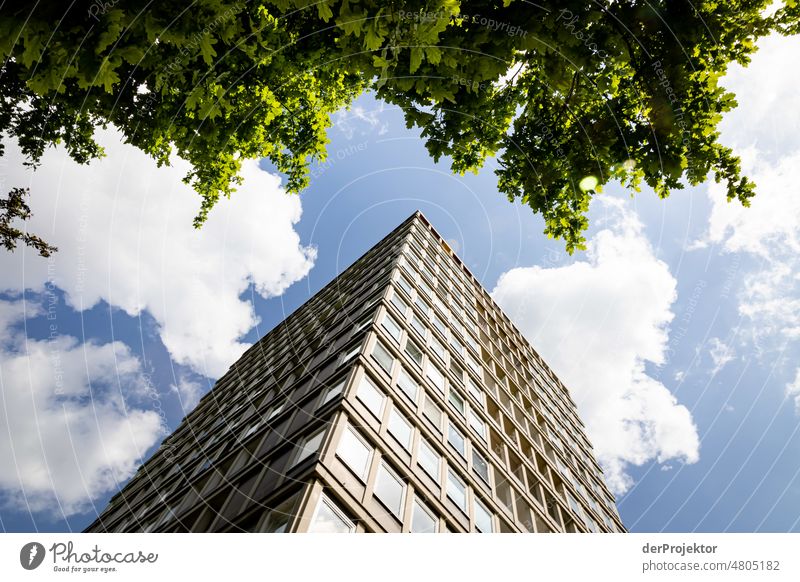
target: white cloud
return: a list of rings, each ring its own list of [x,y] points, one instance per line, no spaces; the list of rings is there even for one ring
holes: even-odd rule
[[[786,391],[787,397],[794,399],[796,413],[800,415],[800,366],[796,371],[794,380],[786,385]]]
[[[192,410],[199,401],[204,392],[209,387],[204,385],[199,381],[191,379],[185,376],[181,376],[178,380],[176,384],[171,385],[170,389],[173,393],[177,394],[181,404],[181,407],[185,414]]]
[[[603,197],[597,199],[609,206],[616,221],[590,239],[586,259],[555,268],[532,267],[512,269],[501,276],[492,294],[570,389],[606,474],[607,483],[617,492],[624,492],[633,483],[625,470],[629,464],[640,465],[651,460],[695,462],[699,457],[699,438],[689,410],[678,402],[665,386],[645,373],[645,362],[664,363],[667,346],[668,326],[674,316],[671,307],[676,298],[676,283],[666,264],[655,257],[638,220],[620,201]]]
[[[726,344],[716,337],[709,339],[709,354],[713,363],[713,367],[711,371],[711,375],[714,376],[725,367],[728,363],[734,359],[734,351],[732,347]]]
[[[757,154],[750,153],[745,171],[756,183],[757,193],[747,209],[737,202],[727,203],[724,184],[711,183],[707,189],[712,206],[709,222],[708,241],[722,245],[724,250],[730,252],[746,252],[764,259],[771,259],[775,250],[782,250],[781,255],[788,253],[795,254],[800,252],[800,184],[796,175],[800,162],[800,149],[783,157],[773,164]]]
[[[315,258],[315,249],[302,246],[293,226],[301,217],[300,197],[286,195],[279,185],[279,178],[258,169],[256,161],[244,163],[244,183],[230,200],[221,200],[202,229],[196,231],[190,223],[199,206],[199,197],[181,181],[190,166],[177,158],[172,166],[159,168],[141,151],[121,143],[119,133],[106,131],[98,139],[107,151],[107,158],[82,167],[69,160],[63,148],[48,150],[38,171],[32,174],[23,169],[21,155],[15,143],[7,143],[5,183],[9,186],[30,186],[33,217],[27,228],[60,248],[51,263],[20,247],[15,253],[0,253],[0,289],[42,291],[48,281],[65,291],[68,304],[77,310],[87,310],[102,300],[135,316],[146,310],[156,319],[159,334],[174,361],[208,377],[219,377],[247,346],[238,339],[259,323],[251,304],[240,298],[251,283],[262,297],[278,295],[309,272]]]
[[[361,136],[376,130],[378,135],[385,135],[388,131],[388,122],[381,119],[383,113],[385,109],[385,104],[381,101],[375,108],[369,111],[360,105],[352,105],[350,108],[342,110],[333,115],[333,120],[334,126],[344,134],[347,139],[352,139],[358,130]]]
[[[751,63],[746,67],[733,63],[721,83],[735,93],[739,107],[725,115],[720,125],[723,143],[735,146],[738,152],[752,146],[766,155],[779,155],[796,150],[800,145],[800,108],[795,106],[797,95],[797,77],[787,72],[795,70],[800,59],[800,36],[786,37],[777,34],[758,40],[759,49],[752,57]]]
[[[135,406],[133,401],[122,395],[142,393],[148,390],[138,359],[120,342],[102,344],[91,342],[80,344],[76,338],[62,335],[49,340],[33,340],[11,329],[16,322],[43,313],[38,307],[22,300],[0,302],[0,386],[3,396],[0,404],[0,474],[0,495],[5,505],[34,512],[46,511],[67,516],[87,510],[98,496],[117,489],[118,485],[133,474],[141,458],[165,431],[162,420],[156,412]]]
[[[726,203],[723,184],[710,183],[707,190],[712,206],[707,233],[701,243],[718,245],[723,253],[740,253],[755,260],[756,266],[741,273],[742,280],[741,291],[737,297],[739,313],[752,325],[747,328],[757,354],[783,353],[788,343],[800,338],[800,210],[800,183],[797,178],[797,169],[800,165],[800,111],[795,105],[797,90],[796,78],[785,73],[795,68],[800,56],[800,37],[781,37],[776,35],[759,41],[759,49],[749,67],[733,66],[722,83],[737,95],[739,107],[726,115],[721,125],[723,143],[728,143],[743,160],[743,170],[756,183],[756,195],[747,209],[736,202]]]

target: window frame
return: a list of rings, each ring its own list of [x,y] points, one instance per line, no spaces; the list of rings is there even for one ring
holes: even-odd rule
[[[387,432],[406,450],[410,452],[413,444],[414,436],[414,425],[398,407],[394,404],[389,414],[387,425]],[[398,435],[392,426],[398,426],[398,423],[407,428],[407,436],[405,436],[405,443],[400,437],[404,435]]]
[[[438,452],[434,446],[432,446],[426,438],[422,437],[419,441],[417,457],[417,463],[428,476],[435,480],[437,484],[441,484],[442,474],[442,455]],[[425,456],[428,457],[436,457],[436,471],[437,475],[433,475],[421,461],[423,456],[422,451],[423,447],[432,454]]]
[[[355,475],[366,484],[375,450],[371,445],[368,440],[364,437],[348,422],[340,438],[334,455]],[[340,451],[343,445],[346,432],[349,433],[351,437],[367,451],[367,457],[361,475],[357,472],[355,467],[350,463]]]
[[[400,477],[399,473],[392,468],[385,460],[381,460],[373,485],[372,496],[391,512],[398,520],[402,520],[406,499],[405,499],[408,489],[408,484]],[[396,483],[400,485],[399,498],[399,507],[396,509],[390,506],[390,501],[382,498],[378,493],[379,484],[382,482],[381,478],[384,474]]]

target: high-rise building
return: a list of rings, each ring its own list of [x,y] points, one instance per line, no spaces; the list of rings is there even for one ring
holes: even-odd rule
[[[412,532],[625,532],[569,392],[422,215],[418,211],[247,351],[218,382],[86,531]]]

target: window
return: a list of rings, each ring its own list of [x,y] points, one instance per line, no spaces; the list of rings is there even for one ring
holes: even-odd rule
[[[450,469],[448,469],[447,492],[447,496],[461,509],[466,513],[466,486],[463,480],[455,473]]]
[[[422,274],[428,278],[431,282],[435,281],[435,277],[429,266],[424,263],[420,265],[420,270]]]
[[[397,309],[404,318],[408,305],[402,298],[398,293],[394,292],[392,294],[391,302]]]
[[[293,467],[300,463],[304,460],[318,451],[323,440],[325,433],[324,429],[321,429],[315,434],[304,439],[303,443],[300,447],[293,462],[289,468]]]
[[[380,341],[377,341],[373,348],[372,355],[379,365],[387,374],[391,375],[391,371],[394,359],[387,349],[383,345]]]
[[[462,416],[465,414],[465,400],[462,395],[452,388],[450,388],[448,394],[448,401],[452,407],[456,409]]]
[[[464,437],[453,424],[452,421],[449,424],[448,441],[456,450],[462,457],[466,457],[466,441]]]
[[[431,445],[423,438],[421,437],[417,462],[427,474],[431,476],[438,484],[441,477],[441,457]]]
[[[575,499],[567,492],[566,496],[570,507],[577,515],[579,519],[583,520],[583,513],[581,507]]]
[[[441,431],[442,415],[442,410],[437,406],[435,402],[430,396],[426,394],[423,409],[424,416],[428,418],[439,431]]]
[[[354,357],[360,353],[361,349],[360,345],[352,349],[352,350],[342,357],[340,365],[342,365],[354,358]]]
[[[273,407],[273,408],[267,417],[267,421],[272,419],[282,412],[286,403],[286,402],[285,398],[282,402]]]
[[[477,401],[482,404],[485,404],[485,395],[477,384],[469,377],[467,383],[467,388],[470,395]]]
[[[412,295],[412,290],[413,288],[411,284],[408,280],[404,275],[400,274],[397,279],[397,282],[400,288],[404,291],[410,296]]]
[[[376,480],[374,494],[396,517],[401,518],[406,487],[405,483],[390,469],[386,463],[382,462],[380,466]]]
[[[440,319],[438,315],[434,314],[432,321],[433,326],[443,335],[445,335],[446,329],[444,322]]]
[[[332,501],[323,494],[320,498],[311,524],[308,531],[311,533],[351,533],[355,532],[355,524],[344,515]]]
[[[438,529],[438,521],[433,514],[420,500],[415,498],[413,504],[411,527],[410,529],[411,533],[437,533]]]
[[[453,376],[459,385],[464,386],[464,369],[456,362],[454,358],[451,358],[450,363],[450,368]]]
[[[289,527],[291,521],[295,514],[295,510],[299,496],[295,494],[275,508],[271,510],[265,519],[264,524],[259,531],[266,533],[284,533]]]
[[[472,454],[472,467],[474,472],[488,485],[489,483],[489,465],[487,460],[473,447]]]
[[[469,425],[485,442],[487,438],[486,435],[486,424],[477,416],[473,410],[469,410]]]
[[[427,328],[417,316],[418,315],[414,314],[411,320],[411,325],[414,330],[424,338],[427,337]]]
[[[395,319],[387,313],[383,316],[382,326],[395,341],[399,344],[402,333],[402,329]]]
[[[435,338],[437,337],[432,337],[430,346],[432,351],[443,361],[445,361],[446,349],[442,343]]]
[[[411,424],[401,412],[395,407],[393,407],[390,413],[388,427],[389,434],[392,434],[405,449],[410,450],[413,433],[413,428]]]
[[[360,479],[365,480],[367,474],[372,453],[372,449],[366,442],[349,424],[343,434],[337,449],[336,454]]]
[[[397,384],[398,388],[415,403],[419,392],[419,386],[417,382],[401,367],[400,371],[398,375]]]
[[[346,383],[346,377],[338,381],[335,385],[329,388],[320,402],[319,407],[323,406],[341,394]]]
[[[445,379],[443,373],[439,370],[437,366],[429,362],[426,373],[427,376],[438,389],[443,393],[445,388]]]
[[[406,343],[405,351],[409,356],[418,366],[422,367],[423,357],[423,353],[421,349],[417,346],[418,345],[409,339]]]
[[[475,530],[480,533],[491,533],[494,531],[493,524],[493,518],[491,513],[482,502],[475,498]]]
[[[427,302],[423,299],[421,295],[418,295],[415,301],[415,303],[420,310],[421,310],[425,317],[429,317],[431,309]]]
[[[474,372],[480,376],[482,371],[481,367],[475,359],[467,354],[466,361],[467,365],[471,368],[473,372]]]
[[[357,397],[376,417],[380,419],[382,415],[384,405],[385,397],[375,386],[366,374],[362,378],[357,393]]]
[[[246,439],[257,431],[260,425],[260,421],[256,421],[243,432],[241,439]],[[281,404],[279,408],[282,408],[283,404]],[[271,414],[270,418],[273,416]]]
[[[466,340],[466,342],[476,353],[480,353],[479,346],[479,345],[472,335],[468,333],[465,333],[464,336]]]
[[[430,286],[422,279],[420,279],[419,285],[420,289],[428,298],[432,298],[433,294],[433,292]]]
[[[353,336],[370,325],[372,322],[372,316],[371,314],[363,320],[353,329],[352,334]]]

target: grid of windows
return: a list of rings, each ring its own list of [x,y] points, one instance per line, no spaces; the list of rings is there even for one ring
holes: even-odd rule
[[[432,522],[438,527],[442,501],[449,499],[467,516],[468,524],[448,523],[450,528],[495,531],[622,531],[616,509],[568,392],[421,215],[413,217],[383,240],[246,353],[165,443],[180,463],[169,463],[158,453],[125,490],[124,503],[113,502],[103,514],[112,531],[134,521],[125,511],[135,510],[143,526],[155,531],[177,531],[188,508],[209,505],[215,511],[193,516],[187,527],[199,531],[219,531],[240,519],[235,511],[260,485],[296,466],[295,474],[314,464],[305,462],[317,453],[324,464],[325,430],[320,430],[314,413],[333,415],[351,400],[364,406],[330,446],[332,452],[398,520],[408,519],[403,531],[424,531]],[[336,530],[356,531],[351,521],[332,498],[321,498],[307,522]],[[418,494],[418,486],[409,482],[403,464],[410,460],[438,487]],[[259,517],[246,527],[260,531],[288,529],[293,520]],[[207,503],[179,503],[181,496],[192,496],[190,481],[204,480],[198,489]],[[406,459],[384,460],[384,435],[392,440],[398,456],[407,451]],[[397,509],[398,482],[403,489],[413,507]],[[235,442],[235,453],[227,453],[229,439]],[[163,497],[151,495],[155,484]],[[371,434],[368,421],[381,432]],[[265,469],[253,475],[256,465]]]

